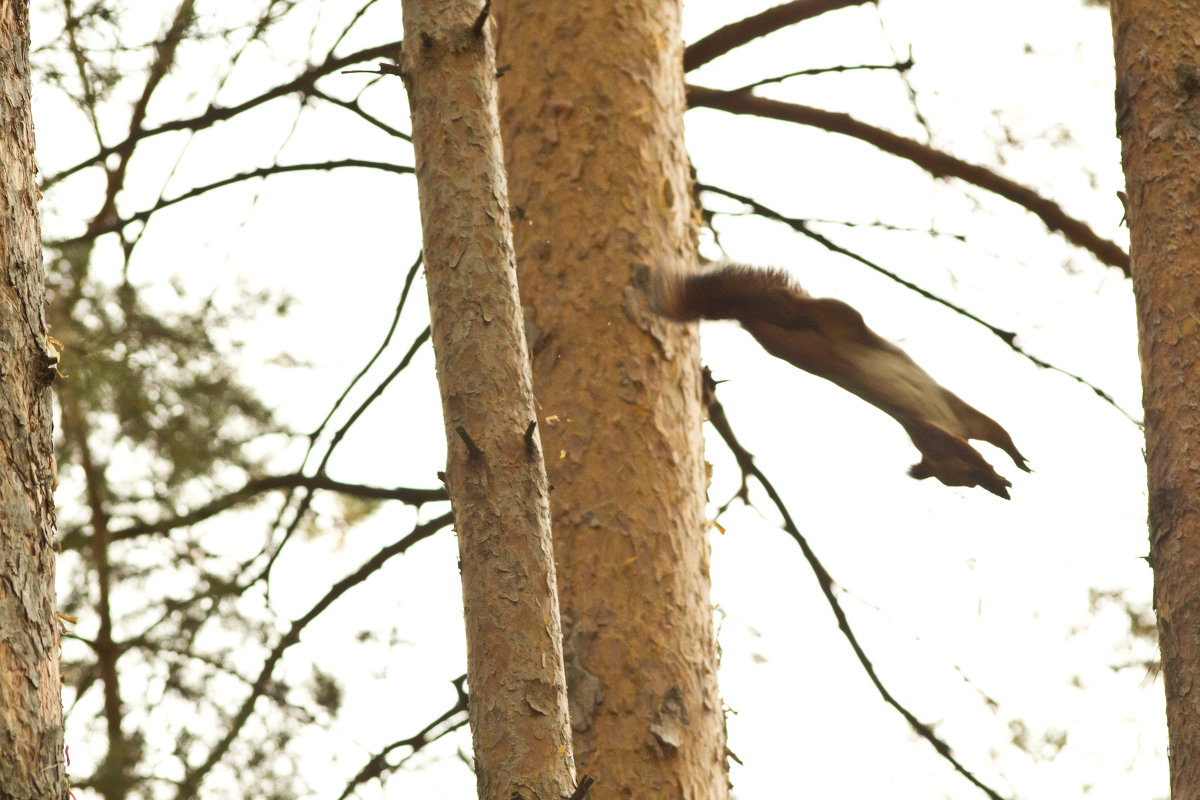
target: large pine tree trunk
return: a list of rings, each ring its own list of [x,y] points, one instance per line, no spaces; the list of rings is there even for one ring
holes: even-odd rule
[[[688,270],[695,265],[695,224],[683,134],[682,47],[678,0],[587,1],[497,0],[501,119],[519,270],[549,477],[564,643],[577,764],[607,797],[722,798],[727,794],[723,717],[717,689],[717,656],[709,595],[709,556],[704,513],[706,477],[701,431],[703,413],[696,328],[664,322],[648,312],[645,291],[651,269]]]
[[[480,800],[562,800],[575,788],[545,474],[537,429],[529,427],[536,417],[518,294],[496,106],[496,69],[489,22],[474,1],[405,0],[402,67],[410,102],[433,343],[448,444],[446,481],[458,533],[468,647],[469,710]]]
[[[1200,194],[1200,68],[1195,54],[1200,37],[1200,15],[1193,3],[1165,3],[1160,0],[1114,0],[1112,5],[1117,81],[1117,124],[1122,143],[1143,382],[1149,498],[1150,554],[1167,704],[1172,794],[1177,799],[1200,797],[1200,707],[1196,703],[1195,685],[1200,676],[1200,401],[1200,237],[1196,233]]]
[[[14,0],[0,7],[0,81],[5,99],[0,112],[0,299],[0,799],[59,800],[66,794],[60,673],[60,647],[54,585],[55,563],[53,489],[56,484],[52,437],[50,378],[55,374],[45,315],[45,286],[37,212],[29,56],[28,6],[26,0]]]

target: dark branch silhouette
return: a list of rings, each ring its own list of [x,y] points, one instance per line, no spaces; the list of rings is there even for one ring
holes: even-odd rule
[[[92,226],[84,235],[64,240],[47,240],[46,246],[60,248],[83,242],[89,242],[103,234],[122,230],[130,224],[146,221],[154,214],[161,210],[212,191],[242,182],[274,175],[300,172],[329,171],[345,168],[364,168],[405,175],[413,173],[414,168],[385,162],[357,159],[344,159],[335,161],[315,162],[264,167],[233,175],[215,182],[193,188],[173,198],[160,200],[152,207],[132,214],[124,218],[113,218]]]
[[[350,796],[357,787],[371,780],[383,778],[385,774],[400,768],[408,759],[428,745],[453,732],[467,725],[468,696],[465,688],[466,674],[452,680],[457,695],[455,704],[410,737],[392,742],[373,755],[354,777],[349,780],[337,800],[344,800]],[[386,757],[399,748],[409,748],[409,752],[395,764],[389,764]],[[451,722],[452,718],[462,715],[460,719]]]
[[[1089,225],[1068,215],[1059,205],[1025,186],[999,175],[988,168],[967,162],[942,151],[860,121],[848,114],[758,97],[749,93],[734,93],[698,86],[687,86],[688,105],[693,108],[702,107],[802,124],[857,138],[887,152],[912,162],[938,178],[956,178],[999,195],[1035,214],[1052,231],[1059,232],[1073,244],[1090,252],[1103,263],[1119,269],[1129,277],[1129,256],[1119,245],[1096,234]]]
[[[164,534],[180,528],[196,524],[234,507],[244,504],[261,495],[273,491],[300,488],[316,491],[323,490],[365,499],[395,500],[418,507],[426,503],[447,500],[445,490],[441,488],[426,489],[402,487],[377,487],[336,481],[324,475],[292,474],[254,478],[241,487],[195,509],[175,516],[152,522],[137,522],[124,528],[114,529],[111,535],[113,542],[150,534]],[[63,539],[63,548],[69,549],[78,544],[72,539]]]
[[[915,62],[910,58],[903,62],[897,61],[890,64],[874,64],[840,65],[805,69],[767,78],[760,79],[731,91],[736,92],[747,92],[763,86],[779,83],[798,77],[809,77],[827,74],[861,71],[878,71],[882,70],[898,72],[902,74],[913,68]]]
[[[981,781],[955,757],[949,745],[894,697],[884,685],[853,631],[837,596],[835,581],[819,559],[805,537],[797,528],[781,497],[770,481],[755,464],[753,455],[742,446],[733,431],[727,416],[715,393],[715,384],[709,371],[704,369],[704,395],[709,411],[709,421],[733,454],[743,474],[742,491],[747,488],[747,476],[753,476],[764,489],[782,517],[784,529],[798,545],[815,576],[822,592],[837,621],[839,628],[871,682],[885,702],[892,707],[904,718],[919,737],[925,740],[958,772],[993,800],[1004,800],[1003,796]]]
[[[229,721],[224,735],[212,748],[203,762],[194,767],[188,767],[179,785],[175,796],[176,800],[191,800],[212,768],[219,763],[236,739],[253,712],[256,701],[265,694],[276,666],[286,650],[298,642],[302,631],[341,596],[376,572],[393,557],[405,552],[414,545],[452,523],[452,514],[448,512],[416,527],[406,536],[399,541],[382,549],[353,573],[334,584],[325,595],[302,616],[294,621],[266,658],[249,694]]]
[[[431,329],[427,326],[415,339],[397,366],[379,383],[368,397],[364,399],[347,420],[334,434],[317,469],[317,475],[324,475],[329,460],[337,447],[353,425],[382,394],[395,378],[409,366],[414,356],[430,337]],[[292,520],[279,542],[270,553],[266,564],[256,580],[268,578],[271,570],[283,548],[299,528],[299,524],[310,506],[313,494],[310,489],[302,499]]]
[[[398,53],[402,42],[397,40],[365,49],[340,57],[328,56],[325,61],[306,70],[292,80],[274,87],[237,105],[227,107],[212,105],[202,114],[192,117],[168,122],[154,128],[137,130],[121,142],[102,148],[97,153],[74,165],[46,178],[41,186],[43,193],[60,181],[86,168],[101,164],[111,155],[119,153],[141,141],[166,133],[178,131],[199,131],[276,99],[296,93],[310,94],[318,79],[352,65],[380,58],[392,57]]]
[[[420,252],[408,271],[392,320],[381,342],[367,362],[350,381],[333,403],[323,419],[308,437],[309,443],[297,472],[304,472],[325,430],[353,390],[365,377],[382,356],[391,343],[417,274],[423,261]],[[261,551],[248,561],[247,565],[265,556],[266,564],[254,580],[266,579],[283,548],[293,536],[311,505],[314,490],[304,487],[295,487],[305,490],[286,526],[283,519],[291,507],[296,492],[290,491],[271,526],[272,533]],[[324,452],[316,470],[316,475],[323,475],[334,451],[349,429],[398,374],[406,368],[417,351],[429,337],[431,331],[427,326],[412,344],[400,363],[360,405],[334,435]],[[276,544],[274,534],[282,529],[283,533]]]
[[[301,471],[307,463],[316,444],[338,410],[347,399],[351,391],[355,388],[378,361],[390,344],[397,328],[413,284],[422,264],[423,254],[419,252],[406,275],[404,283],[393,317],[383,338],[375,351],[364,366],[358,371],[335,401],[319,425],[309,436],[310,443],[302,460]]]
[[[783,28],[830,11],[851,6],[862,5],[877,0],[793,0],[725,26],[705,36],[685,49],[684,62],[684,72],[691,71],[738,47]]]
[[[363,109],[357,98],[353,100],[346,100],[332,96],[318,89],[314,88],[309,95],[318,98],[330,104],[344,109],[352,113],[388,135],[407,141],[411,141],[411,137],[402,131],[390,125]]]
[[[806,220],[788,217],[746,196],[707,184],[697,184],[698,191],[715,193],[743,203],[750,207],[756,214],[785,224],[831,251],[856,261],[912,291],[980,325],[996,336],[1012,350],[1041,368],[1057,372],[1089,388],[1100,398],[1136,425],[1142,425],[1140,421],[1119,405],[1113,396],[1081,376],[1041,359],[1027,351],[1016,342],[1017,333],[1003,329],[986,321],[969,311],[901,277],[895,273],[868,259],[835,243],[826,237],[812,230]]]

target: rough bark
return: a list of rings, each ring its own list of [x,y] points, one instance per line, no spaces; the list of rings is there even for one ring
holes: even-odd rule
[[[28,6],[26,0],[15,0],[0,7],[0,84],[6,101],[0,105],[0,277],[0,798],[6,800],[60,799],[66,795],[58,622],[54,586],[55,564],[53,490],[56,483],[51,431],[51,396],[48,385],[53,374],[54,352],[47,337],[44,279],[37,211],[28,34]]]
[[[702,454],[700,377],[696,326],[664,321],[650,312],[646,294],[651,268],[694,269],[695,227],[683,133],[682,47],[677,0],[563,3],[558,0],[497,0],[499,62],[509,68],[500,80],[501,112],[521,288],[551,483],[556,487],[551,499],[576,757],[580,771],[597,777],[597,790],[607,797],[724,798],[728,787],[708,577],[709,555],[704,513],[706,469]]]
[[[459,539],[467,638],[470,709],[479,797],[485,800],[558,800],[572,793],[574,776],[545,475],[537,430],[528,426],[536,419],[519,301],[496,107],[494,53],[489,22],[476,1],[405,0],[402,66],[410,102],[433,342],[448,443],[447,483]]]
[[[1166,696],[1172,792],[1174,798],[1200,798],[1200,708],[1196,683],[1200,678],[1200,428],[1197,424],[1200,396],[1200,242],[1196,231],[1196,210],[1200,203],[1200,70],[1196,57],[1196,44],[1200,39],[1200,18],[1193,3],[1165,3],[1158,0],[1113,0],[1112,9],[1117,78],[1116,110],[1127,189],[1127,216],[1131,237],[1132,276],[1136,298],[1142,371],[1149,496],[1150,554]]]

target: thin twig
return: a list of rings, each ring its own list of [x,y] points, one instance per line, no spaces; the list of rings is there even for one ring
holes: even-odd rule
[[[175,796],[176,800],[192,800],[209,772],[218,764],[237,738],[253,712],[256,701],[266,693],[275,668],[286,650],[299,641],[301,632],[333,603],[353,587],[360,584],[381,568],[393,557],[403,553],[417,543],[429,537],[452,522],[452,513],[447,513],[416,527],[401,540],[382,549],[353,573],[339,581],[301,617],[295,620],[267,657],[251,690],[236,713],[230,718],[224,735],[200,765],[186,768]]]
[[[375,400],[379,398],[390,384],[411,362],[419,350],[430,337],[431,329],[427,326],[414,340],[409,349],[399,363],[375,388],[372,392],[355,410],[341,427],[335,432],[315,473],[322,476],[333,453],[349,430],[366,411]],[[311,490],[306,493],[285,533],[270,555],[266,564],[254,581],[268,578],[272,568],[283,548],[299,528],[299,525],[311,504],[313,494]]]
[[[153,206],[125,217],[106,220],[89,228],[85,234],[71,239],[46,241],[47,246],[61,248],[79,243],[91,241],[100,235],[121,230],[133,223],[146,221],[154,214],[163,209],[218,189],[246,181],[275,175],[299,172],[324,171],[346,168],[367,168],[397,174],[413,174],[412,167],[377,161],[358,159],[343,159],[335,161],[315,162],[286,165],[274,165],[247,171],[201,186],[195,187],[173,198],[161,199]]]
[[[1060,232],[1068,241],[1090,252],[1101,262],[1118,269],[1129,277],[1129,256],[1119,245],[1099,235],[1087,224],[1071,216],[1059,205],[1026,186],[1001,176],[989,168],[962,160],[940,150],[863,122],[848,114],[759,97],[751,93],[732,93],[705,87],[690,85],[686,88],[689,108],[708,107],[728,112],[796,123],[856,138],[883,151],[910,161],[937,178],[956,178],[996,194],[1035,214],[1050,230]]]
[[[358,786],[370,780],[383,777],[384,773],[398,768],[414,754],[438,739],[466,725],[468,721],[466,716],[435,733],[435,729],[451,720],[456,715],[464,714],[468,708],[468,696],[464,686],[466,678],[465,673],[452,681],[456,692],[456,701],[451,707],[412,736],[390,743],[378,752],[372,755],[365,765],[347,783],[337,800],[346,800]],[[395,765],[388,764],[387,758],[395,749],[410,747],[410,752]]]
[[[783,519],[783,528],[799,546],[818,582],[820,588],[837,621],[839,629],[851,647],[857,659],[883,700],[900,714],[920,737],[924,739],[958,772],[993,800],[1004,800],[1003,796],[985,784],[955,758],[949,745],[894,697],[882,682],[854,633],[837,596],[834,580],[796,526],[781,497],[767,477],[757,467],[751,454],[738,442],[722,406],[715,396],[715,385],[707,368],[704,373],[705,397],[708,401],[709,421],[733,453],[744,475],[753,476],[767,493]]]
[[[113,530],[111,539],[118,541],[151,534],[165,534],[177,529],[197,524],[222,512],[250,501],[267,492],[298,488],[329,491],[349,496],[375,500],[395,500],[419,507],[425,503],[446,500],[445,489],[428,489],[401,487],[379,487],[336,481],[324,475],[310,476],[296,473],[287,475],[270,476],[250,479],[243,486],[190,511],[152,522],[136,522],[126,527]],[[64,536],[63,549],[72,549],[78,543]]]
[[[1118,404],[1113,396],[1083,377],[1033,355],[1016,342],[1017,333],[1005,330],[984,320],[973,313],[905,279],[857,253],[845,248],[813,230],[806,220],[788,217],[747,196],[707,184],[697,184],[697,190],[715,193],[744,203],[759,215],[782,223],[831,251],[847,257],[869,268],[927,299],[948,309],[985,328],[1002,341],[1012,350],[1039,367],[1060,373],[1091,389],[1096,395],[1136,425],[1143,423]]]
[[[310,67],[290,81],[273,87],[258,95],[234,106],[210,105],[202,114],[189,118],[170,121],[157,127],[135,131],[119,143],[100,148],[97,152],[72,166],[45,178],[40,189],[46,193],[53,185],[86,168],[102,164],[110,156],[146,139],[174,131],[195,131],[205,129],[269,102],[298,92],[303,94],[312,89],[320,78],[365,61],[393,56],[402,44],[398,40],[367,48],[338,58],[330,54],[322,64]]]
[[[768,78],[761,79],[733,90],[733,92],[748,92],[759,87],[783,82],[796,77],[816,76],[825,74],[858,71],[865,71],[886,70],[904,73],[913,68],[914,63],[911,58],[906,61],[887,64],[836,65],[830,67],[810,68]]]

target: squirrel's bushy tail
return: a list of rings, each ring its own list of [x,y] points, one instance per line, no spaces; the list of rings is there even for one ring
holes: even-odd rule
[[[743,321],[761,314],[765,300],[776,293],[794,296],[807,296],[787,274],[778,270],[756,268],[738,264],[725,263],[708,266],[696,272],[688,273],[660,270],[655,271],[652,281],[651,298],[657,312],[663,316],[679,321],[731,319]]]

